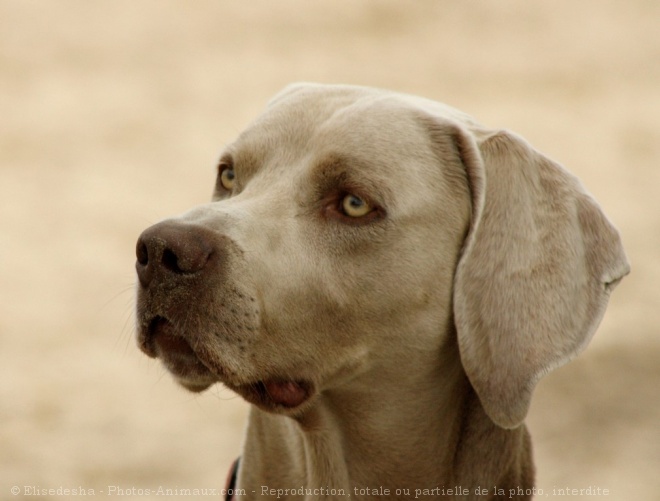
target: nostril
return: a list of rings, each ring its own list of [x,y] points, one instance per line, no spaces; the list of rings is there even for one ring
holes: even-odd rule
[[[143,266],[147,265],[149,260],[148,249],[145,243],[141,240],[139,240],[136,247],[136,255],[138,263]]]
[[[148,247],[144,238],[140,237],[136,245],[136,256],[137,260],[135,266],[139,282],[142,287],[148,287],[153,277],[154,272],[152,263],[150,263],[150,252]]]
[[[204,268],[212,253],[212,248],[201,246],[191,245],[183,246],[178,249],[164,248],[160,262],[163,267],[172,273],[181,274],[194,274]]]
[[[177,256],[171,249],[167,248],[163,252],[162,259],[162,263],[165,268],[173,272],[178,273],[183,273],[183,270],[179,266]]]

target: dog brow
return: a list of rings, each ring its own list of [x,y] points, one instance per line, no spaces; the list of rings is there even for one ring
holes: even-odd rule
[[[382,178],[375,170],[372,162],[355,155],[338,152],[324,154],[316,163],[311,175],[315,186],[322,190],[327,190],[331,188],[337,188],[349,191],[356,190],[364,192],[372,197],[379,203],[388,203],[393,198]]]
[[[262,162],[258,161],[258,155],[254,154],[250,148],[236,148],[230,145],[221,155],[218,162],[218,166],[224,163],[234,168],[238,177],[244,182],[254,175],[259,168]]]

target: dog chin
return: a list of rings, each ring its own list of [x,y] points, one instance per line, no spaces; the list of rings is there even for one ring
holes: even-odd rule
[[[214,384],[217,381],[206,382],[208,381],[195,381],[179,379],[177,377],[177,383],[187,390],[194,393],[200,393],[204,391]]]

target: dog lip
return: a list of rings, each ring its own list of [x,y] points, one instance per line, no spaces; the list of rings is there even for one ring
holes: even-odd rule
[[[163,331],[157,331],[153,337],[152,343],[155,345],[157,353],[162,357],[164,354],[182,358],[198,358],[186,339],[176,334],[172,334],[167,330]]]
[[[199,359],[187,340],[176,332],[175,326],[166,318],[158,315],[151,319],[148,325],[145,338],[141,345],[150,357],[161,358],[168,355],[181,358]]]
[[[271,379],[260,380],[255,383],[238,385],[240,386],[227,385],[242,396],[249,402],[267,411],[279,410],[292,410],[300,407],[311,398],[314,393],[314,388],[311,382],[303,380],[290,380],[275,378]]]
[[[167,318],[157,315],[150,320],[146,329],[142,334],[139,345],[144,353],[153,358],[159,358],[163,364],[182,386],[192,392],[201,392],[218,381],[217,375],[213,374],[191,346],[187,339],[177,333],[174,325]]]
[[[138,344],[141,351],[151,358],[157,358],[159,354],[155,342],[156,337],[164,333],[168,333],[172,329],[172,325],[166,318],[159,315],[156,315],[148,321],[146,328],[142,328],[139,337],[139,342]]]
[[[297,407],[307,400],[308,396],[308,390],[303,383],[294,381],[287,381],[269,380],[262,383],[265,390],[270,399],[277,404],[281,405],[288,408],[293,408]]]

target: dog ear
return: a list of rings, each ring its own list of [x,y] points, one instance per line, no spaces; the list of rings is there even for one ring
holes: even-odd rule
[[[487,414],[498,426],[512,429],[522,423],[528,411],[533,389],[542,376],[572,359],[586,347],[602,318],[611,290],[629,271],[629,266],[617,231],[574,176],[529,146],[522,138],[505,131],[476,135],[459,128],[453,135],[467,173],[472,199],[471,223],[455,275],[454,292],[454,313],[462,365]]]

